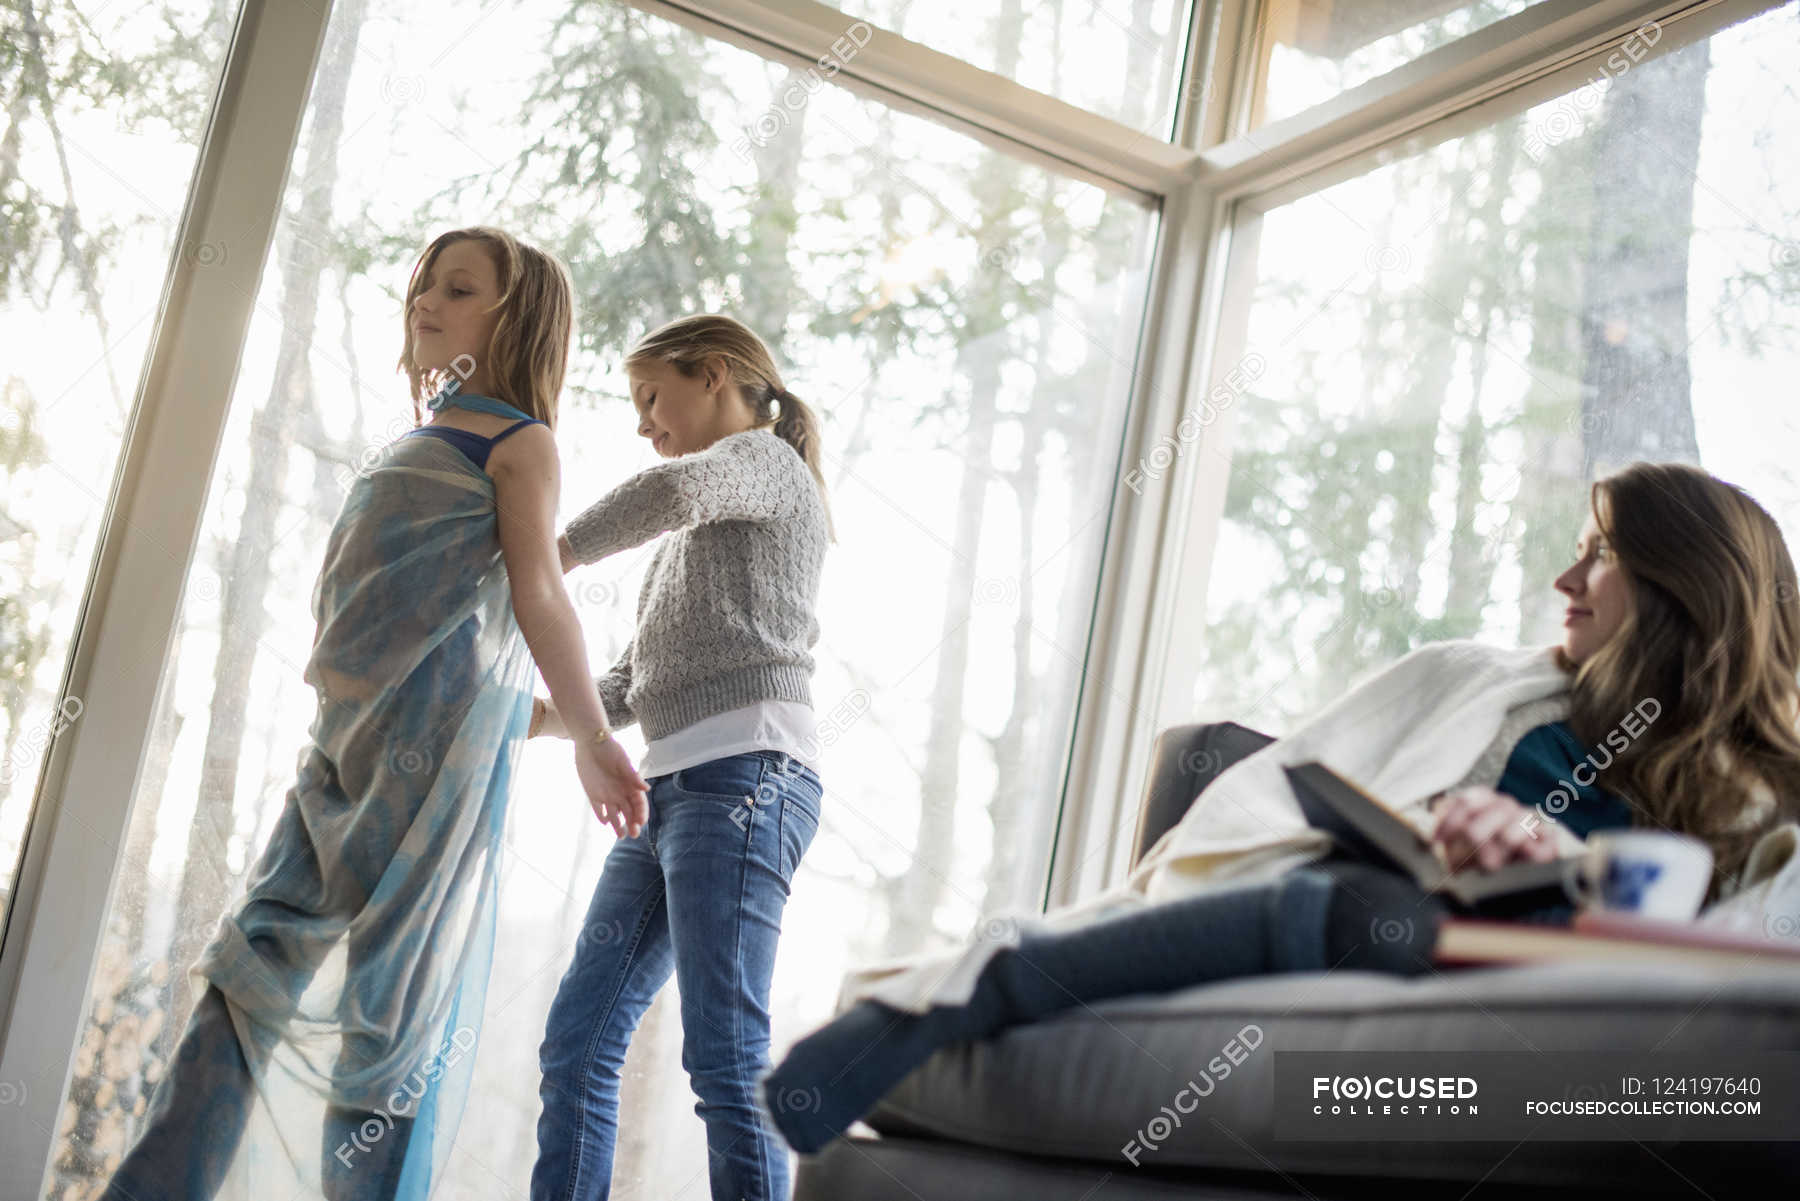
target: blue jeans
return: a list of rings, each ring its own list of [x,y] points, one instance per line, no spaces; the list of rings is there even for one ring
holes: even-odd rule
[[[598,1201],[609,1196],[618,1118],[619,1081],[629,1038],[672,970],[677,976],[684,1036],[682,1057],[706,1130],[713,1201],[786,1201],[790,1180],[789,1150],[759,1115],[755,1083],[767,1067],[770,1038],[769,995],[779,931],[791,878],[817,830],[822,792],[818,775],[783,752],[762,750],[736,754],[649,779],[649,819],[638,836],[617,840],[607,858],[573,956],[553,1002],[540,1052],[542,1112],[530,1195],[533,1201]]]

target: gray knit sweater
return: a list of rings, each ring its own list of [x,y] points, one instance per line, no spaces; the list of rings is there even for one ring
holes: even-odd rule
[[[766,426],[728,435],[702,450],[650,467],[610,491],[569,523],[564,532],[577,558],[586,564],[671,531],[657,549],[639,591],[635,634],[617,663],[596,681],[611,727],[640,723],[646,739],[653,740],[712,715],[766,699],[810,703],[811,649],[819,637],[815,609],[827,534],[824,506],[814,479],[798,452]]]

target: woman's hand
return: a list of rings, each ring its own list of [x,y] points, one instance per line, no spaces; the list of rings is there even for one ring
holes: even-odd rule
[[[1452,872],[1474,865],[1487,872],[1515,861],[1548,862],[1558,857],[1558,849],[1549,832],[1541,829],[1543,822],[1529,823],[1524,819],[1533,811],[1510,796],[1488,787],[1473,786],[1434,797],[1432,812],[1436,817],[1430,841],[1441,849]]]
[[[638,774],[629,757],[615,739],[608,738],[599,743],[581,742],[576,746],[576,769],[592,808],[599,819],[613,828],[620,837],[636,836],[648,819],[647,786]]]

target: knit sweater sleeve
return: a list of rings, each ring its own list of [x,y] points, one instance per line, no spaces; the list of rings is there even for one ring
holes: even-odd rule
[[[662,533],[707,523],[732,520],[769,520],[797,514],[802,502],[798,489],[811,483],[802,460],[790,445],[766,429],[752,429],[721,438],[708,448],[650,467],[617,486],[569,522],[564,532],[577,558],[584,564],[641,544]]]
[[[634,724],[638,719],[625,699],[632,681],[632,670],[631,666],[635,637],[626,647],[622,656],[607,672],[595,680],[604,708],[609,728],[617,729]]]

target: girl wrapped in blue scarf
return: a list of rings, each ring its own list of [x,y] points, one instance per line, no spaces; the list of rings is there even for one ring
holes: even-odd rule
[[[335,523],[312,598],[317,631],[303,677],[317,692],[318,708],[280,817],[245,891],[192,969],[205,986],[136,1142],[103,1195],[115,1201],[231,1196],[424,1198],[441,1171],[467,1094],[491,957],[502,834],[516,756],[531,720],[534,659],[576,743],[576,769],[594,812],[623,836],[646,821],[646,785],[611,735],[560,568],[555,519],[560,473],[553,432],[572,328],[572,286],[561,262],[495,228],[473,227],[441,234],[419,257],[407,290],[401,367],[410,377],[417,426],[359,469]]]

